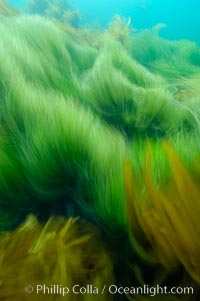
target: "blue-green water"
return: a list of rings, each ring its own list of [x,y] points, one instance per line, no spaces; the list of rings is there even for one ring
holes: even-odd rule
[[[131,17],[132,26],[138,29],[151,27],[158,23],[164,23],[168,26],[162,31],[162,36],[169,39],[188,39],[196,41],[200,44],[200,20],[199,16],[200,8],[200,1],[198,0],[154,0],[109,0],[111,1],[103,0],[72,0],[67,2],[80,11],[82,24],[92,26],[106,27],[113,16],[117,14],[124,17]],[[22,9],[26,6],[26,0],[8,0],[11,4]]]

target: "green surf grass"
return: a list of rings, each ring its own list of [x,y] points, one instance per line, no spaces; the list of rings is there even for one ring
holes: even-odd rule
[[[123,179],[123,163],[128,158],[132,160],[139,177],[144,161],[146,142],[150,139],[154,141],[155,165],[155,182],[161,185],[167,181],[169,174],[164,152],[159,145],[162,140],[170,141],[184,162],[194,170],[192,160],[199,151],[199,112],[196,108],[199,100],[198,80],[189,79],[190,67],[183,81],[183,72],[178,70],[174,85],[170,84],[162,69],[151,67],[164,58],[167,63],[170,53],[171,42],[160,39],[156,33],[143,32],[129,37],[138,51],[124,46],[108,33],[105,34],[102,47],[97,48],[77,43],[48,19],[30,15],[1,19],[0,30],[2,41],[0,61],[1,129],[1,170],[0,201],[3,206],[12,212],[20,207],[23,216],[32,211],[43,215],[45,206],[49,205],[48,214],[61,213],[68,216],[74,211],[110,229],[126,229],[127,225]],[[181,43],[174,43],[178,56],[184,52],[183,59],[189,56],[195,60],[191,68],[198,70],[198,47],[188,42],[184,50]],[[155,59],[144,44],[151,40],[156,34]],[[187,91],[194,91],[192,96]],[[160,52],[163,47],[166,51]]]
[[[164,145],[169,145],[175,152],[181,163],[177,165],[182,170],[187,170],[186,174],[191,181],[190,192],[200,179],[199,156],[200,152],[199,67],[199,46],[188,41],[172,42],[159,38],[157,29],[131,34],[127,30],[126,43],[108,32],[97,34],[96,39],[91,31],[92,43],[80,42],[89,40],[90,32],[77,30],[74,39],[72,30],[69,35],[51,20],[37,16],[26,15],[0,19],[1,46],[0,51],[0,231],[15,229],[29,213],[34,213],[40,221],[47,221],[50,216],[59,215],[66,217],[79,216],[98,225],[119,256],[119,262],[116,266],[116,273],[120,283],[126,282],[130,273],[136,283],[141,283],[146,279],[143,270],[163,272],[168,278],[180,262],[172,266],[165,266],[150,244],[151,232],[147,231],[148,239],[143,232],[137,232],[137,217],[144,226],[139,210],[136,220],[130,221],[129,203],[137,209],[134,192],[140,192],[141,206],[151,204],[148,194],[149,189],[156,201],[158,193],[167,195],[167,189],[174,180],[174,170]],[[176,200],[178,195],[171,193]],[[184,271],[184,278],[189,275]],[[158,279],[156,274],[151,278]],[[127,195],[127,186],[130,190]]]

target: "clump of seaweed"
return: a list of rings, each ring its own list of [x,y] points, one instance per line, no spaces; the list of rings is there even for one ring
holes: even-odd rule
[[[28,0],[27,7],[27,11],[32,14],[40,14],[38,15],[49,17],[49,18],[57,20],[63,23],[67,23],[73,25],[74,27],[78,27],[79,25],[80,15],[78,11],[72,8],[68,1],[66,0],[52,0],[50,1],[46,0],[42,1],[38,0]]]
[[[140,161],[134,158],[132,173],[129,166],[125,168],[127,198],[129,209],[128,211],[129,221],[132,225],[132,231],[141,236],[143,231],[155,252],[150,260],[150,252],[144,256],[148,260],[159,261],[167,268],[172,269],[177,267],[177,265],[183,264],[186,270],[197,283],[200,283],[199,258],[198,254],[200,247],[198,238],[200,230],[198,221],[200,213],[198,179],[192,176],[192,169],[195,170],[195,157],[193,157],[192,167],[187,168],[173,149],[166,141],[162,146],[150,142],[144,145],[143,152],[144,160],[141,160],[142,155],[137,153],[140,157]],[[144,255],[146,250],[143,250]]]
[[[126,43],[130,33],[131,32],[135,31],[136,30],[130,27],[131,23],[131,19],[129,16],[128,20],[125,19],[118,15],[115,15],[110,23],[109,22],[108,29],[108,33],[123,44],[125,44]]]
[[[71,218],[67,220],[63,218],[51,218],[44,224],[40,224],[32,214],[20,227],[11,232],[4,233],[0,238],[0,264],[1,268],[0,275],[0,282],[1,298],[6,301],[17,300],[29,300],[31,291],[33,288],[32,300],[47,300],[47,295],[49,300],[61,300],[64,295],[65,300],[80,300],[80,294],[73,293],[73,289],[78,292],[82,286],[86,288],[93,286],[93,292],[95,288],[102,291],[105,284],[115,284],[115,279],[113,267],[113,260],[111,260],[111,253],[106,245],[103,241],[101,233],[92,225],[75,218]],[[99,301],[105,301],[112,300],[112,296],[106,291],[103,295],[99,293],[97,296]],[[85,293],[81,299],[85,301],[89,301],[94,298],[94,294]],[[31,285],[27,286],[27,278]],[[48,294],[48,291],[54,292]],[[36,290],[39,285],[40,289]],[[23,291],[27,289],[26,293]]]

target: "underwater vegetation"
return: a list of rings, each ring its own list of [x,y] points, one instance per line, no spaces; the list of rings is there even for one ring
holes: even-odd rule
[[[142,64],[147,67],[152,71],[160,74],[163,76],[171,83],[178,78],[182,76],[188,76],[199,72],[200,62],[200,51],[199,47],[196,43],[187,40],[173,41],[169,41],[159,37],[159,31],[166,25],[162,24],[159,24],[150,30],[144,30],[135,35],[131,40],[130,45],[130,51],[134,58],[135,58]]]
[[[38,300],[39,297],[43,300],[61,300],[65,297],[65,300],[94,300],[94,295],[96,300],[113,300],[106,292],[103,296],[97,297],[95,295],[79,294],[73,294],[73,288],[77,293],[83,287],[87,288],[90,280],[90,287],[93,286],[93,292],[95,287],[102,290],[104,283],[115,283],[111,254],[101,239],[100,233],[94,227],[79,220],[71,218],[67,221],[62,218],[52,218],[44,225],[39,224],[36,218],[29,216],[25,223],[19,229],[5,235],[1,241],[0,251],[1,255],[0,263],[1,267],[0,276],[1,284],[1,300],[11,301],[12,300],[24,300],[24,288],[27,284],[27,279],[35,287],[39,283],[45,283],[46,289],[46,296],[42,294],[42,288],[38,294],[31,295],[31,300]],[[58,293],[61,292],[59,297],[53,293],[48,294],[47,287]],[[66,285],[68,284],[69,292],[67,294]],[[19,252],[13,252],[13,249],[19,249]],[[60,283],[54,287],[51,283]],[[2,281],[7,278],[9,281]]]
[[[169,41],[159,37],[160,24],[153,28],[135,32],[129,21],[116,16],[105,31],[79,28],[69,21],[65,22],[62,12],[47,13],[48,4],[35,1],[30,6],[31,15],[2,16],[0,20],[0,229],[0,300],[13,300],[14,296],[20,300],[28,300],[29,295],[23,295],[27,279],[34,285],[39,281],[50,285],[55,282],[71,285],[78,283],[84,286],[89,283],[102,288],[104,284],[135,286],[144,285],[193,286],[194,295],[156,296],[155,300],[199,300],[200,270],[199,218],[200,214],[200,105],[200,47],[192,41]],[[122,296],[106,294],[95,296],[95,300],[152,300],[150,296]],[[84,295],[78,299],[88,301],[93,300],[94,296]],[[66,300],[76,300],[76,295],[68,295]],[[17,278],[12,276],[15,269],[19,271]],[[67,2],[63,9],[68,10]],[[52,1],[55,6],[60,3]]]
[[[16,14],[16,10],[12,7],[4,0],[0,0],[0,15],[6,15],[11,16]]]
[[[125,43],[130,32],[134,32],[135,30],[130,26],[131,22],[131,18],[129,16],[128,20],[127,20],[119,15],[115,15],[113,18],[113,20],[109,23],[108,30],[109,34],[115,37],[115,39],[119,40],[121,43]]]
[[[78,26],[79,24],[80,15],[78,11],[72,8],[68,1],[66,0],[50,0],[52,1],[46,0],[42,0],[44,1],[38,0],[27,0],[27,12],[34,14],[37,14],[48,17],[52,19],[58,20],[64,23],[69,23],[73,25],[74,26]]]

